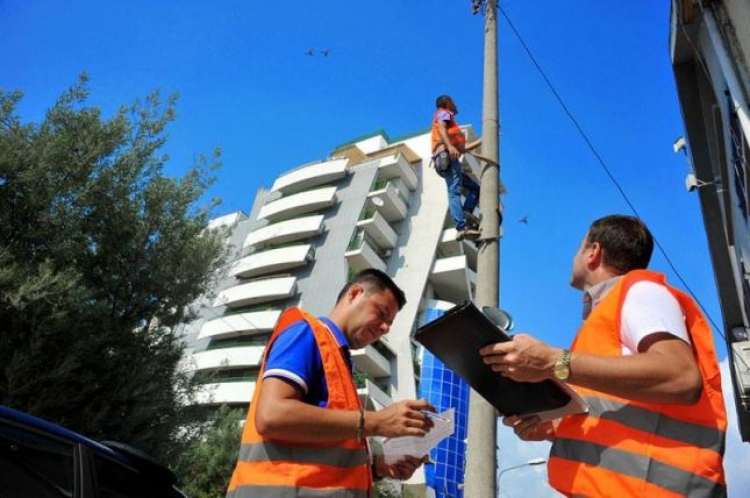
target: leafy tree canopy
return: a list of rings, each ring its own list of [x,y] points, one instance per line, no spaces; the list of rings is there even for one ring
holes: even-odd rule
[[[246,410],[232,409],[226,406],[221,406],[206,423],[197,426],[187,433],[185,448],[177,458],[175,464],[175,470],[183,491],[192,498],[220,498],[225,496],[229,481],[238,459],[242,429],[241,423],[244,419]]]
[[[0,402],[56,422],[94,438],[127,442],[162,459],[169,459],[179,427],[185,423],[184,397],[191,395],[191,387],[176,367],[183,350],[175,327],[190,320],[189,304],[208,289],[211,276],[221,263],[220,235],[205,230],[211,206],[196,206],[213,181],[212,173],[219,165],[219,150],[210,157],[199,157],[184,178],[165,177],[161,171],[168,158],[159,152],[166,140],[165,128],[174,118],[175,96],[163,101],[157,92],[120,110],[111,118],[104,118],[98,108],[87,105],[87,79],[84,74],[76,85],[61,95],[40,123],[24,123],[16,112],[22,93],[0,91]]]

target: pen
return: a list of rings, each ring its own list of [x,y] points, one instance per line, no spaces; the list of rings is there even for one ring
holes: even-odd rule
[[[440,421],[449,422],[450,420],[437,414],[430,411],[424,410],[422,410],[422,413],[429,417],[433,418]]]

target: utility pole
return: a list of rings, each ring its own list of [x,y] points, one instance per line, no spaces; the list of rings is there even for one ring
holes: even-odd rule
[[[483,0],[485,4],[485,30],[482,138],[481,155],[488,160],[482,161],[480,190],[481,232],[478,247],[476,305],[497,307],[499,302],[499,237],[500,233],[499,192],[499,129],[497,23],[497,0]],[[484,498],[496,496],[495,484],[497,453],[497,423],[494,407],[472,389],[470,395],[465,481],[465,498]],[[471,5],[476,6],[477,2],[473,0]]]

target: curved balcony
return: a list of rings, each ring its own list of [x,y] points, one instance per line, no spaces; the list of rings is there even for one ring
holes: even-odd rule
[[[298,245],[278,248],[255,253],[249,256],[242,258],[231,265],[229,269],[229,275],[244,278],[256,277],[261,275],[291,270],[305,265],[314,258],[314,250],[312,244]]]
[[[369,268],[375,268],[385,272],[386,270],[386,264],[370,242],[364,231],[360,231],[351,241],[345,254],[349,267],[355,271],[360,271]]]
[[[232,287],[224,290],[219,293],[213,304],[214,307],[218,306],[239,307],[288,298],[294,295],[296,288],[296,277],[292,276],[278,277],[257,280]]]
[[[258,219],[266,219],[270,221],[276,221],[318,211],[332,206],[336,200],[335,195],[337,188],[333,186],[301,192],[283,197],[277,200],[267,203],[260,209]]]
[[[467,240],[459,241],[456,240],[456,232],[455,228],[448,228],[443,231],[441,237],[438,247],[440,257],[456,256],[462,254],[466,256],[467,260],[468,269],[476,269],[478,261],[478,251],[475,243]]]
[[[473,298],[473,290],[476,285],[476,273],[467,267],[467,259],[465,255],[454,256],[437,259],[434,262],[433,268],[428,280],[432,283],[436,293],[441,299],[458,303]]]
[[[376,182],[375,189],[368,194],[369,201],[387,221],[389,223],[401,220],[405,218],[407,211],[407,204],[401,196],[398,189],[394,186],[392,182],[386,182],[383,186],[379,186],[380,182]]]
[[[248,234],[244,242],[243,247],[252,246],[261,247],[268,244],[284,244],[300,240],[304,240],[322,233],[324,216],[322,215],[315,215],[292,219],[272,224],[256,230]]]
[[[301,166],[277,178],[270,191],[278,191],[286,195],[305,190],[321,185],[332,183],[346,176],[348,169],[348,158],[339,158],[330,160]]]
[[[378,174],[379,178],[400,178],[403,182],[411,191],[415,190],[418,184],[418,178],[414,170],[403,154],[399,153],[386,157],[382,158],[379,167]]]
[[[242,404],[246,404],[250,403],[255,387],[256,381],[241,381],[237,382],[225,382],[205,384],[200,386],[196,393],[196,403],[200,405]]]
[[[370,211],[365,213],[366,219],[362,219],[357,223],[357,227],[361,228],[378,247],[382,249],[391,249],[395,247],[398,236],[385,219],[378,211]]]
[[[194,353],[192,357],[195,370],[210,370],[217,369],[258,366],[262,359],[265,344],[260,345],[236,347],[202,351]]]
[[[393,399],[386,393],[370,380],[365,380],[365,386],[357,390],[358,394],[363,406],[365,409],[377,411],[390,405],[393,403]]]
[[[235,336],[251,335],[261,333],[269,332],[273,329],[282,312],[281,310],[268,310],[225,315],[211,320],[204,323],[198,335],[198,339],[216,338],[217,339]]]
[[[232,213],[212,219],[208,222],[207,229],[215,229],[227,227],[231,226],[247,218],[247,216],[241,211],[237,211]]]
[[[376,349],[373,346],[369,345],[364,348],[351,351],[352,362],[356,366],[357,370],[374,378],[389,376],[391,373],[390,362]]]

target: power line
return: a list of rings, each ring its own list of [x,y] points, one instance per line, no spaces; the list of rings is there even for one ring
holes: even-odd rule
[[[598,162],[636,217],[641,218],[637,210],[587,135],[583,128],[576,119],[548,77],[508,15],[499,4],[498,9],[502,14],[511,29],[552,93]],[[716,332],[728,343],[726,336],[716,323],[701,301],[696,295],[677,269],[658,239],[654,235],[654,243],[679,281],[696,302]],[[735,355],[749,370],[750,368],[739,355]]]

